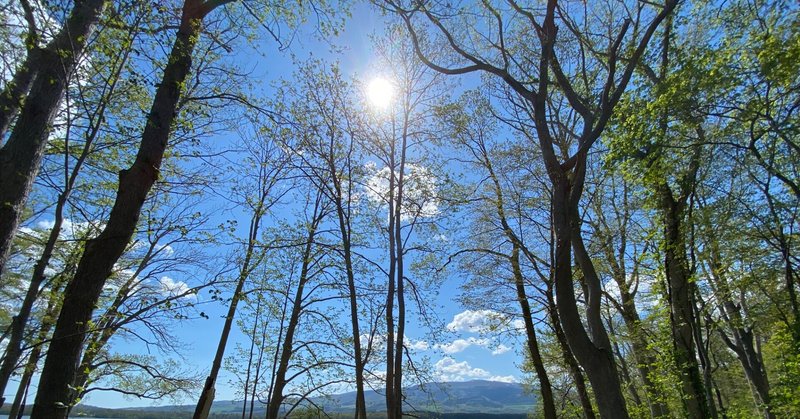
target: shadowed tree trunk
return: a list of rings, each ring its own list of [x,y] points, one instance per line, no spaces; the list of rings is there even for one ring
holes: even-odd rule
[[[540,386],[540,392],[542,397],[544,416],[547,419],[556,419],[557,415],[553,396],[552,387],[540,352],[531,310],[525,290],[525,284],[520,265],[519,256],[519,249],[515,244],[511,258],[512,268],[514,274],[515,286],[518,300],[521,309],[526,332],[526,339],[529,355],[535,369]]]
[[[320,207],[322,197],[318,195],[315,205],[313,217],[308,227],[307,236],[303,255],[301,271],[292,305],[291,311],[282,345],[269,401],[266,411],[266,419],[278,419],[280,415],[280,409],[285,397],[284,390],[288,382],[286,376],[294,350],[294,337],[304,306],[303,302],[305,287],[310,277],[309,272],[310,266],[313,262],[312,253],[315,238],[319,225],[324,217],[326,211]]]
[[[75,397],[70,386],[75,380],[84,339],[91,323],[92,313],[106,280],[131,238],[137,224],[142,206],[152,186],[158,177],[161,164],[175,117],[184,82],[191,69],[191,56],[201,31],[202,19],[212,10],[225,1],[213,1],[185,0],[180,26],[166,65],[162,81],[159,85],[143,132],[140,147],[133,165],[129,169],[120,171],[117,195],[106,226],[99,236],[88,241],[74,277],[65,290],[64,301],[42,372],[31,419],[58,419],[67,417],[68,404]]]
[[[115,90],[119,76],[132,49],[128,48],[120,53],[116,68],[113,70],[109,88],[104,95],[98,108],[91,119],[91,124],[86,135],[81,152],[77,157],[75,164],[65,180],[65,184],[57,200],[54,212],[54,224],[49,234],[41,254],[34,266],[27,292],[18,313],[12,320],[10,336],[0,370],[0,407],[4,402],[2,395],[22,353],[22,346],[24,335],[33,306],[39,294],[41,286],[45,279],[45,271],[50,262],[54,250],[60,235],[60,231],[64,220],[63,211],[84,163],[100,130],[108,104]],[[70,153],[66,148],[65,153]]]
[[[512,253],[509,259],[511,263],[517,300],[519,304],[525,327],[527,348],[530,358],[533,363],[540,386],[540,392],[542,397],[544,418],[549,419],[555,419],[557,416],[551,383],[540,353],[532,312],[525,287],[525,282],[520,263],[520,250],[526,254],[531,263],[538,264],[531,253],[523,245],[521,241],[509,224],[506,215],[502,187],[495,171],[487,150],[482,138],[476,138],[474,153],[480,157],[483,165],[487,171],[494,187],[495,199],[495,209],[505,235],[512,244]],[[534,265],[539,273],[538,265]]]
[[[686,251],[684,220],[690,188],[689,184],[693,184],[699,163],[699,154],[695,153],[690,170],[680,182],[682,186],[680,196],[676,197],[669,185],[663,182],[657,188],[659,208],[661,212],[664,241],[664,261],[670,310],[670,320],[674,346],[676,364],[680,373],[681,387],[685,412],[690,418],[707,418],[716,416],[711,407],[714,402],[707,399],[705,386],[700,372],[695,349],[695,326],[694,303],[695,284],[690,275]]]
[[[31,382],[38,365],[46,341],[54,324],[53,319],[56,315],[60,307],[59,301],[62,288],[68,275],[63,273],[54,280],[50,297],[45,311],[44,320],[40,326],[36,340],[25,365],[18,389],[8,415],[9,418],[15,418],[20,415]]]
[[[7,88],[18,92],[4,92],[3,96],[9,98],[9,110],[0,109],[4,125],[10,123],[11,117],[19,108],[19,115],[7,142],[0,150],[0,275],[3,271],[13,238],[15,234],[30,191],[39,169],[52,125],[69,82],[85,49],[88,40],[108,0],[85,0],[77,2],[65,24],[58,34],[45,48],[32,50],[21,71]],[[26,82],[31,87],[20,109],[19,105]]]
[[[547,285],[548,312],[550,316],[555,335],[565,363],[566,363],[574,382],[585,418],[592,419],[596,417],[586,386],[584,377],[576,360],[570,349],[563,331],[555,302],[552,280]]]
[[[39,51],[39,30],[37,26],[33,8],[28,0],[20,0],[20,5],[23,9],[25,20],[28,26],[25,38],[26,55],[22,64],[17,67],[11,80],[7,81],[5,86],[0,94],[0,143],[1,143],[23,103],[25,97],[29,91],[37,70],[34,66],[37,62]]]

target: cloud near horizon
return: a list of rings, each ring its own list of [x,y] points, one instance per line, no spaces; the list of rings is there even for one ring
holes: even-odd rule
[[[466,381],[479,379],[512,383],[518,381],[515,377],[510,375],[506,376],[493,375],[489,372],[481,368],[473,367],[466,361],[458,362],[453,358],[448,356],[443,358],[435,363],[434,368],[434,372],[437,379],[444,382],[461,381]]]

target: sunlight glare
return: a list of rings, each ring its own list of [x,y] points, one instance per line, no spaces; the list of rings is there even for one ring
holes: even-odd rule
[[[387,108],[391,101],[393,94],[393,87],[388,80],[381,78],[374,78],[369,84],[367,90],[367,95],[370,103],[378,109],[383,109]]]

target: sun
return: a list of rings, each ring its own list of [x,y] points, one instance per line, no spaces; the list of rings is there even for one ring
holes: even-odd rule
[[[369,84],[367,88],[367,96],[370,103],[375,107],[379,109],[384,109],[388,107],[393,97],[394,89],[391,83],[386,79],[378,77],[373,79]]]

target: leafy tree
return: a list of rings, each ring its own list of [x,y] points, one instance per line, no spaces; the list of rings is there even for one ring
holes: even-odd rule
[[[12,239],[16,231],[33,182],[39,169],[49,133],[70,80],[84,54],[92,33],[107,3],[105,0],[88,0],[76,3],[64,25],[56,36],[42,49],[35,47],[36,29],[30,28],[28,57],[11,82],[6,85],[2,94],[3,102],[0,111],[0,139],[4,134],[14,115],[19,112],[14,128],[0,151],[0,274],[4,269]],[[30,10],[31,5],[25,2]]]

